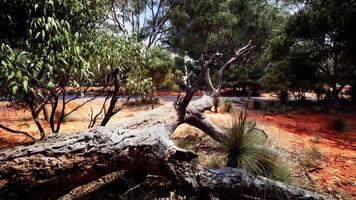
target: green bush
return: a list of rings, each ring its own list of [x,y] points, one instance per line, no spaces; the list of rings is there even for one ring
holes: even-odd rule
[[[331,128],[334,130],[342,132],[347,130],[347,126],[346,122],[342,119],[340,118],[336,118],[338,119],[334,119],[331,123]]]
[[[228,155],[226,167],[232,167],[243,168],[251,173],[282,181],[290,181],[290,173],[287,167],[281,161],[277,153],[268,146],[266,136],[256,129],[256,122],[251,122],[246,120],[247,114],[243,112],[241,112],[238,119],[234,119],[231,127],[226,129],[226,136],[220,144],[220,147],[227,152]]]

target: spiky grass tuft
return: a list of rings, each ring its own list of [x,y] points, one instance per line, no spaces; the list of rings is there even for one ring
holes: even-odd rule
[[[227,152],[228,155],[226,167],[232,167],[243,168],[251,173],[282,181],[290,181],[290,173],[288,169],[279,158],[278,154],[267,145],[267,138],[260,131],[256,129],[256,123],[254,122],[247,121],[247,112],[240,112],[238,119],[234,118],[231,127],[226,129],[226,138],[220,143],[220,147]]]

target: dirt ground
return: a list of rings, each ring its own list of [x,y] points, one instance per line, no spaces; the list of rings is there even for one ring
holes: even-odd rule
[[[257,126],[262,129],[268,134],[271,146],[279,151],[283,160],[287,162],[292,169],[293,177],[293,184],[302,187],[324,193],[332,194],[336,199],[356,199],[356,117],[355,113],[351,114],[339,113],[318,113],[306,110],[298,110],[285,114],[277,114],[269,115],[262,112],[253,111],[249,111],[249,120],[257,122]],[[225,156],[215,147],[219,146],[207,136],[197,129],[186,125],[182,125],[177,129],[173,135],[178,145],[186,146],[199,154],[199,163],[209,167],[222,167],[225,162]],[[231,120],[231,114],[209,113],[207,117],[221,126],[227,126]],[[329,124],[336,118],[344,119],[347,124],[347,131],[341,132],[332,130]],[[188,138],[193,136],[199,139],[193,144],[179,144],[182,138]],[[315,159],[315,151],[319,155]]]
[[[335,197],[341,199],[356,199],[356,113],[319,113],[308,110],[299,109],[285,114],[266,114],[262,112],[252,111],[249,112],[249,119],[257,122],[258,127],[265,130],[268,135],[273,147],[281,152],[282,158],[290,163],[295,181],[296,185],[321,192],[331,194]],[[181,125],[172,136],[178,143],[183,138],[194,137],[193,145],[189,147],[200,155],[197,162],[210,167],[219,167],[223,166],[225,157],[219,150],[216,143],[196,128],[185,125]],[[8,102],[0,102],[0,123],[8,126],[14,129],[25,130],[31,133],[37,137],[36,128],[28,112],[24,110],[11,108]],[[90,120],[90,111],[98,112],[102,104],[102,100],[94,100],[86,105],[66,119],[61,129],[61,134],[86,129]],[[8,133],[0,129],[0,148],[7,148],[30,140],[19,134]],[[133,104],[128,106],[121,112],[114,116],[110,123],[114,123],[122,118],[132,116],[140,112],[144,112],[151,108],[151,105],[139,105]],[[208,113],[207,117],[216,123],[221,126],[228,126],[231,121],[231,113]],[[333,131],[330,126],[330,122],[336,118],[340,118],[347,122],[347,131],[343,132]],[[318,152],[321,156],[316,160],[310,159],[310,152]],[[77,101],[69,105],[68,111],[81,103]],[[49,126],[47,123],[45,127],[49,133]],[[161,105],[168,102],[160,101]]]
[[[30,112],[23,109],[17,109],[12,107],[8,102],[0,102],[0,123],[7,126],[12,129],[25,131],[29,133],[39,139],[37,128],[31,117]],[[91,115],[91,108],[95,114],[99,112],[103,104],[103,100],[94,100],[86,104],[77,111],[67,117],[61,126],[60,134],[73,132],[85,129],[87,129],[90,121]],[[29,138],[20,134],[10,133],[0,128],[0,149],[6,148],[26,142],[32,141]],[[151,109],[151,104],[143,105],[139,105],[135,103],[131,103],[124,108],[122,112],[117,113],[109,122],[108,125],[123,118],[129,117],[140,112],[144,112]],[[80,100],[77,100],[72,102],[70,102],[66,107],[66,111],[64,112],[69,112],[84,101]],[[43,114],[40,114],[40,120],[43,125],[46,132],[50,134],[50,125],[44,119]],[[168,102],[160,101],[160,105],[156,105],[156,107],[164,104]],[[101,115],[98,120],[97,126],[101,120],[104,115]]]

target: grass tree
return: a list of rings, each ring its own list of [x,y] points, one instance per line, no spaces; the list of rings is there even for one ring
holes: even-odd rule
[[[226,137],[220,142],[220,147],[227,152],[227,160],[226,167],[243,168],[249,172],[255,174],[282,181],[290,181],[290,176],[288,168],[282,163],[277,153],[270,148],[267,144],[267,137],[260,130],[256,128],[256,123],[247,120],[247,110],[240,112],[238,118],[234,118],[230,127],[225,130]]]

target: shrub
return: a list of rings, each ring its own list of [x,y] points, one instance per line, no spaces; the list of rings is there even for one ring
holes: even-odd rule
[[[322,95],[324,95],[326,92],[325,88],[321,86],[319,86],[315,88],[314,90],[315,94],[316,92],[317,98],[318,103],[321,99]]]
[[[280,101],[281,106],[282,105],[286,103],[288,101],[289,97],[288,91],[282,90],[278,93],[278,97]]]
[[[331,123],[331,125],[330,123],[332,129],[337,131],[341,131],[342,132],[347,130],[347,126],[346,122],[342,119],[340,118],[336,118],[338,119],[334,119]]]
[[[231,167],[244,168],[249,172],[258,175],[260,175],[277,180],[284,181],[290,181],[290,173],[286,166],[281,162],[277,153],[267,146],[267,140],[265,136],[260,131],[256,129],[256,123],[245,120],[247,116],[246,112],[241,112],[237,121],[236,117],[232,123],[231,127],[226,129],[226,136],[220,144],[220,147],[228,153],[226,166]]]
[[[142,97],[140,101],[140,104],[152,104],[156,105],[160,103],[160,101],[159,97],[150,98],[144,97]]]

